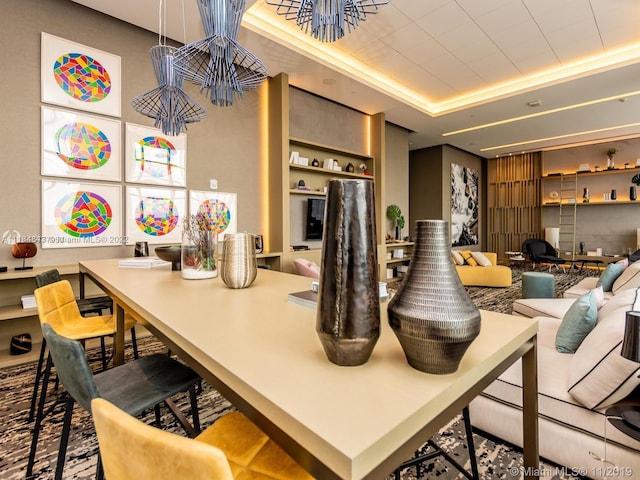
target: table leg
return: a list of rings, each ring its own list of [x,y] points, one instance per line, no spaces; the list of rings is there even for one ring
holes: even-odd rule
[[[536,337],[532,341],[532,347],[522,358],[523,398],[523,451],[525,475],[524,479],[539,479],[539,452],[538,419],[537,356]]]
[[[124,322],[125,312],[121,305],[114,302],[115,311],[114,312],[116,325],[114,339],[114,366],[120,365],[124,364],[124,350],[125,342],[124,338],[125,334],[124,329]]]
[[[84,272],[79,272],[79,298],[84,300],[85,296],[85,276]]]

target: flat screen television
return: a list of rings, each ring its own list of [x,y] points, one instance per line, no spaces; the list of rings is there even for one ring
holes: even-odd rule
[[[307,200],[307,210],[305,234],[305,240],[321,240],[323,231],[324,221],[325,199],[315,198],[311,198]]]

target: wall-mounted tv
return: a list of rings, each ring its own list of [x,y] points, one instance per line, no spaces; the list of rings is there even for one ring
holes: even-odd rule
[[[305,240],[321,240],[323,231],[324,221],[325,199],[317,198],[309,198],[307,201],[307,210],[305,234]]]

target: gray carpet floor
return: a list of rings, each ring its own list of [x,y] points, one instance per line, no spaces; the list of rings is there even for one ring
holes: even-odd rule
[[[0,476],[0,480],[11,480],[24,479],[33,425],[26,422],[35,373],[35,363],[30,363],[0,370]],[[75,408],[64,475],[64,479],[94,479],[98,451],[91,417],[79,407]],[[521,478],[522,453],[518,449],[476,432],[474,438],[481,479],[510,479]],[[64,396],[62,388],[55,392],[51,386],[48,407],[54,408],[43,424],[33,478],[52,479],[55,468],[57,451],[63,416],[63,403],[55,404]],[[522,270],[513,269],[513,286],[506,288],[490,288],[472,287],[466,288],[469,294],[479,308],[510,313],[513,300],[520,297]],[[461,464],[469,469],[469,459],[461,416],[453,419],[433,440]],[[407,480],[421,478],[450,480],[465,478],[442,457],[429,461],[421,466],[403,470],[401,478]],[[224,413],[233,409],[232,405],[205,383],[199,399],[200,415],[203,428],[211,424]],[[563,291],[587,275],[599,275],[596,271],[565,273],[554,271],[557,297],[561,295]],[[143,354],[164,350],[163,345],[151,336],[140,341]],[[167,411],[163,410],[163,428],[180,434],[184,433]],[[547,479],[562,480],[573,478],[562,474],[561,470],[549,464],[544,464]],[[188,398],[182,397],[176,402],[183,412],[189,412]],[[144,420],[150,424],[153,420],[153,415],[149,414]],[[97,352],[90,352],[89,357],[95,356]],[[431,448],[425,445],[424,452]]]

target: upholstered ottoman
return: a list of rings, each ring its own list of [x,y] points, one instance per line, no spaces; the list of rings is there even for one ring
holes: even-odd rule
[[[552,274],[540,272],[524,272],[522,275],[522,298],[555,298],[555,288],[554,277]]]

